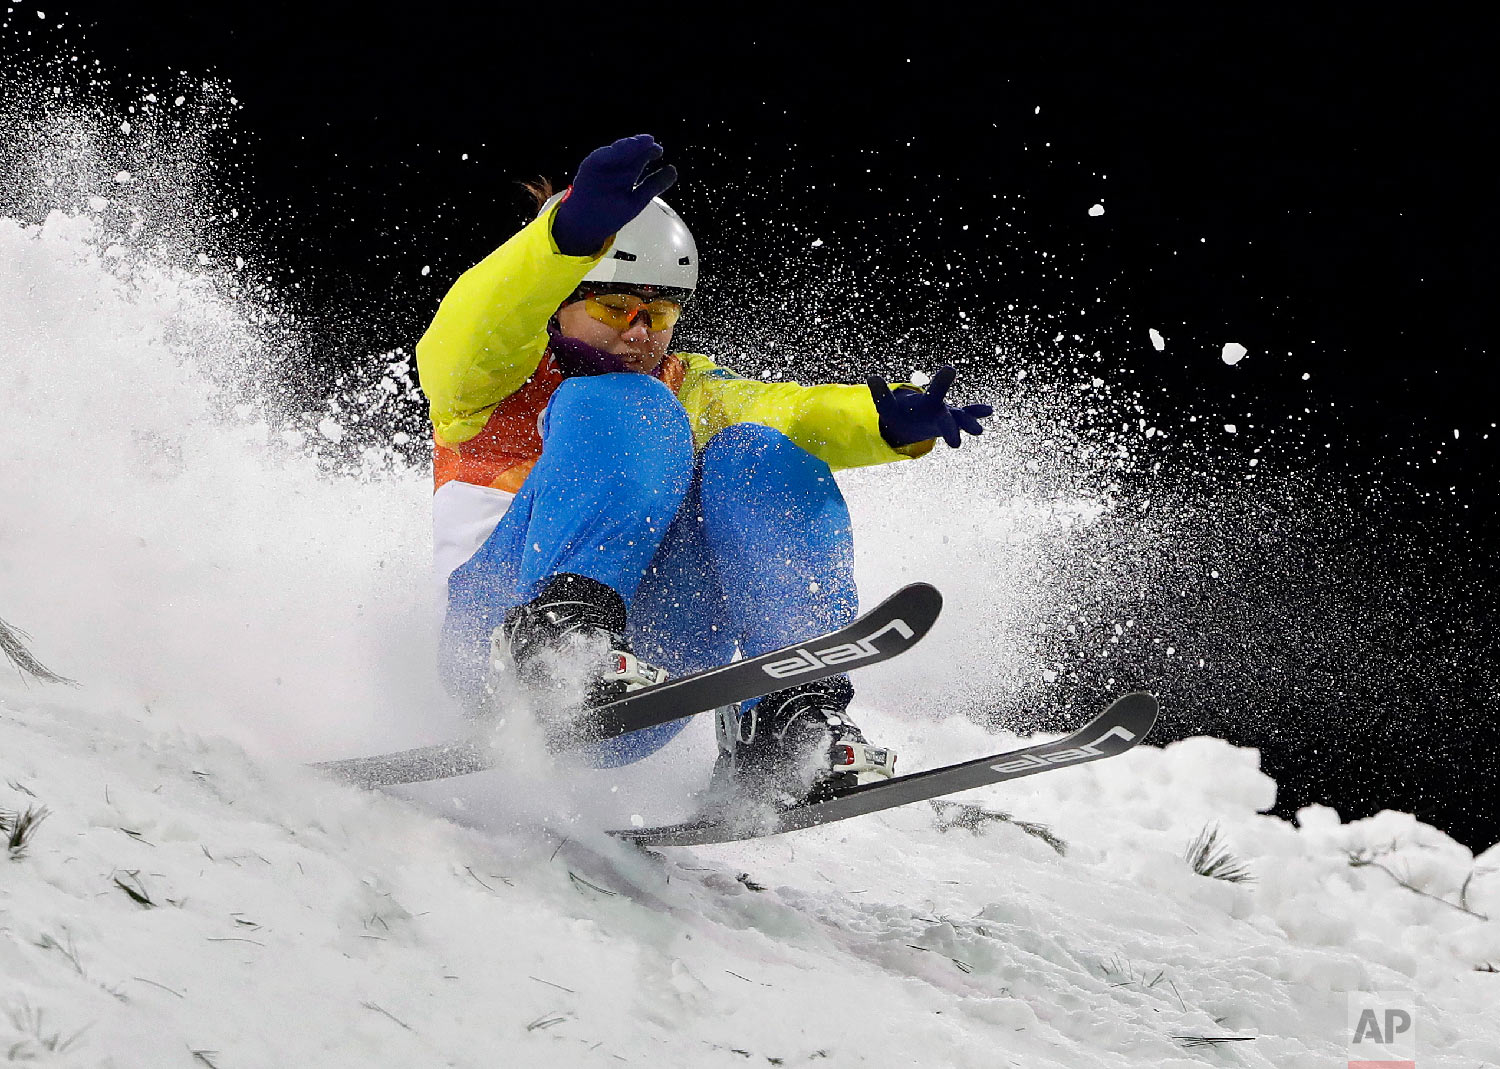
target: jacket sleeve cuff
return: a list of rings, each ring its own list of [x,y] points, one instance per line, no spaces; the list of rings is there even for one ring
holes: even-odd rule
[[[545,228],[551,252],[556,255],[569,261],[592,264],[602,259],[612,247],[615,235],[611,235],[599,251],[591,255],[576,256],[563,253],[558,246],[552,232],[553,223],[560,203],[550,208],[546,221]]]
[[[897,447],[893,446],[893,451],[903,456],[915,459],[925,456],[935,447],[936,439],[932,438]],[[894,392],[905,390],[917,393],[926,393],[924,388],[911,383],[892,383],[890,389]]]

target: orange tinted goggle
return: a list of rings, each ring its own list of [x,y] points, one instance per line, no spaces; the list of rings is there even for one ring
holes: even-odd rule
[[[632,325],[638,316],[645,316],[648,329],[653,332],[663,331],[675,325],[684,309],[680,302],[664,298],[647,299],[629,293],[588,293],[583,297],[586,310],[591,317],[618,331],[624,331]]]

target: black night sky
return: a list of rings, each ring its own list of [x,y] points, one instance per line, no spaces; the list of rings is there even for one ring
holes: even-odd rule
[[[1158,743],[1204,730],[1263,748],[1285,815],[1312,800],[1336,805],[1346,819],[1387,807],[1412,811],[1478,849],[1500,839],[1494,755],[1496,483],[1500,442],[1491,346],[1497,189],[1486,159],[1496,121],[1491,51],[1475,28],[1414,9],[1101,5],[911,6],[878,16],[869,5],[699,8],[590,5],[118,4],[46,12],[72,29],[35,34],[42,53],[69,39],[103,62],[123,100],[142,85],[224,78],[240,103],[235,197],[260,244],[264,272],[296,295],[321,359],[302,373],[327,375],[349,353],[412,347],[448,283],[515,229],[526,211],[516,181],[541,173],[563,183],[588,150],[626,134],[653,132],[683,175],[669,198],[693,226],[706,265],[702,296],[731,324],[735,308],[804,342],[816,337],[796,315],[808,299],[772,267],[752,300],[754,270],[820,238],[839,278],[865,280],[854,315],[873,355],[820,370],[831,379],[954,361],[982,380],[978,356],[929,351],[923,325],[968,315],[1023,318],[1040,345],[1055,329],[1078,333],[1105,369],[1126,367],[1156,408],[1237,417],[1307,412],[1300,455],[1351,503],[1348,560],[1441,548],[1411,565],[1411,587],[1424,589],[1397,634],[1365,636],[1413,652],[1386,704],[1351,715],[1336,684],[1309,696],[1283,680],[1166,693]],[[1359,672],[1321,659],[1318,599],[1308,589],[1276,592],[1305,617],[1269,641],[1285,673]],[[1227,340],[1252,354],[1233,369],[1217,358]],[[1145,340],[1148,327],[1170,339],[1159,357]],[[943,290],[920,284],[943,269],[955,284]],[[793,370],[816,379],[821,365],[806,357]],[[1210,612],[1219,628],[1235,614],[1221,603]]]

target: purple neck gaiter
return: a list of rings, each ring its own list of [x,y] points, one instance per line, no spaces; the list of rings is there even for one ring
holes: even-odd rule
[[[580,340],[562,335],[555,324],[549,324],[550,350],[563,376],[589,376],[629,370],[620,357],[592,346]]]

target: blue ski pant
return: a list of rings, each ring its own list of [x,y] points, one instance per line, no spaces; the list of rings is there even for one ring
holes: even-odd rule
[[[616,589],[628,606],[630,640],[637,655],[677,676],[728,662],[737,648],[748,658],[844,625],[857,614],[850,515],[829,466],[779,431],[759,424],[735,424],[714,435],[696,457],[688,415],[668,387],[645,374],[616,373],[564,381],[542,415],[543,453],[500,522],[478,551],[451,575],[442,650],[445,683],[462,701],[477,702],[488,662],[489,636],[510,608],[533,598],[550,577],[562,572],[587,576]],[[630,763],[659,750],[687,724],[682,719],[599,743],[582,756],[600,768]]]

